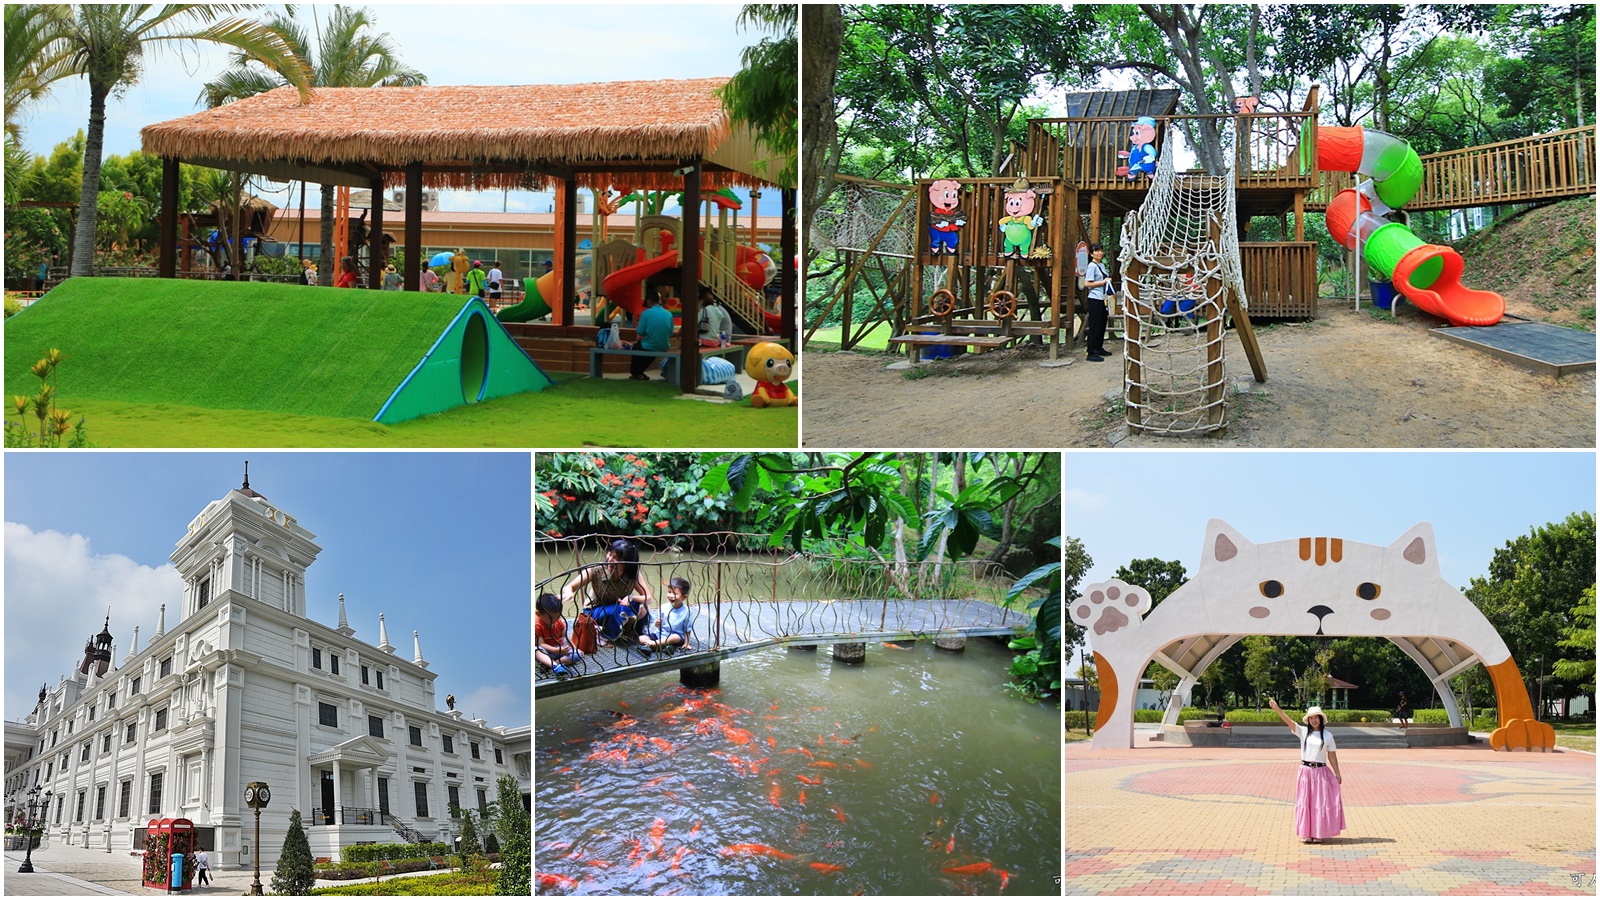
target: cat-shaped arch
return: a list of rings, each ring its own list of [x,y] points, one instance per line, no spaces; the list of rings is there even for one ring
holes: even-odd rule
[[[1402,644],[1457,645],[1486,667],[1496,691],[1499,726],[1490,738],[1495,750],[1553,748],[1553,728],[1535,719],[1525,685],[1503,639],[1475,606],[1440,576],[1432,526],[1420,522],[1387,547],[1312,536],[1256,545],[1219,518],[1208,522],[1199,572],[1152,611],[1148,592],[1116,579],[1091,585],[1068,608],[1073,620],[1087,630],[1101,684],[1101,702],[1094,743],[1095,747],[1132,747],[1134,693],[1145,667],[1159,653],[1194,638],[1209,638],[1213,644],[1228,643],[1245,635],[1386,637]]]

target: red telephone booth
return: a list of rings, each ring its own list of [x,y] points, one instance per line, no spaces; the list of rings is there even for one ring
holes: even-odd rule
[[[169,891],[191,889],[193,877],[196,867],[193,861],[195,849],[195,828],[191,820],[181,818],[177,819],[152,819],[147,823],[143,868],[143,886]]]

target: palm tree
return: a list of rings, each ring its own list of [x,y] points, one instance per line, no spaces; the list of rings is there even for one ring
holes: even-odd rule
[[[120,5],[44,5],[49,17],[47,36],[51,46],[59,46],[71,73],[85,75],[89,80],[90,114],[84,157],[84,175],[71,264],[72,274],[90,274],[94,267],[96,208],[102,162],[106,101],[110,93],[138,83],[147,51],[173,45],[183,47],[201,43],[229,45],[269,62],[299,89],[302,100],[310,99],[309,73],[280,35],[261,24],[238,18],[223,18],[254,6],[245,4]]]
[[[38,4],[5,5],[4,14],[4,121],[7,134],[20,139],[19,114],[27,107],[43,98],[55,81],[78,74],[72,70],[62,44],[54,34],[54,19],[50,7]]]
[[[748,4],[743,7],[737,21],[740,28],[755,27],[773,35],[744,50],[741,57],[742,68],[722,90],[723,103],[733,120],[747,123],[770,151],[784,159],[784,170],[768,179],[779,184],[792,184],[795,180],[798,143],[799,62],[798,57],[798,6],[791,4]]]
[[[397,49],[387,33],[374,36],[366,32],[376,24],[368,9],[336,6],[325,28],[317,28],[315,55],[303,22],[291,11],[272,15],[264,25],[281,34],[300,58],[308,62],[314,87],[387,87],[426,84],[426,76],[398,61]],[[283,75],[257,57],[243,51],[231,54],[232,67],[202,87],[201,100],[211,108],[277,88],[285,83]],[[334,199],[332,185],[321,185],[321,259],[326,262],[318,267],[318,283],[331,286],[337,267],[327,262],[338,259],[333,250]],[[381,202],[381,197],[373,197],[373,203]]]

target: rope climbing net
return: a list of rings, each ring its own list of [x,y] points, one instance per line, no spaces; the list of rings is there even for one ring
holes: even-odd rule
[[[1236,226],[1234,174],[1177,174],[1171,152],[1161,154],[1148,195],[1137,211],[1129,215],[1123,226],[1121,272],[1125,293],[1125,392],[1127,421],[1131,428],[1166,434],[1202,433],[1224,428],[1224,364],[1223,324],[1228,290],[1242,306],[1245,298]]]
[[[915,203],[903,203],[911,187],[901,190],[841,180],[832,194],[815,215],[810,236],[812,248],[821,252],[847,251],[864,252],[906,258],[912,255],[912,225],[915,214]],[[884,236],[874,244],[874,240],[881,232]]]

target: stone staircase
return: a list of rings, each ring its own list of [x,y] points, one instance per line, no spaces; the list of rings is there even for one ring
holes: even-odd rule
[[[1391,728],[1378,727],[1354,728],[1341,728],[1335,725],[1330,728],[1339,749],[1404,749],[1409,746],[1406,736],[1398,726]],[[1267,728],[1233,727],[1227,747],[1246,749],[1269,748],[1296,748],[1300,742],[1286,729],[1280,725]]]

